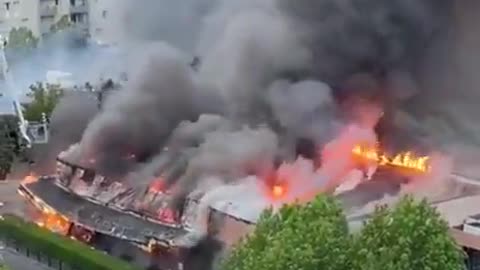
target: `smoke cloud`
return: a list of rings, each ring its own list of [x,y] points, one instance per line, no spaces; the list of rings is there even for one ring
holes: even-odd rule
[[[388,143],[396,142],[394,133],[407,129],[398,121],[398,111],[409,111],[409,101],[423,92],[419,78],[412,76],[422,65],[434,39],[441,36],[450,18],[451,4],[449,0],[389,1],[373,0],[360,4],[355,1],[268,0],[254,1],[219,1],[209,0],[168,4],[158,1],[149,5],[126,0],[117,6],[124,15],[119,17],[128,26],[124,32],[124,43],[130,45],[136,41],[147,60],[132,62],[131,67],[138,70],[129,74],[131,79],[125,89],[109,100],[104,109],[90,124],[82,139],[81,148],[84,160],[95,159],[94,167],[104,174],[122,177],[131,171],[152,178],[158,177],[162,169],[178,172],[172,166],[180,160],[187,159],[186,171],[177,179],[166,179],[181,193],[191,190],[203,176],[220,175],[226,178],[244,177],[248,173],[258,174],[259,167],[271,168],[279,152],[291,152],[291,143],[302,137],[314,141],[319,149],[336,137],[341,137],[352,123],[372,133],[380,118],[376,116],[370,119],[364,115],[386,115],[379,122],[383,128],[379,138]],[[193,53],[201,56],[201,65],[197,73],[187,68]],[[362,103],[378,103],[385,109],[373,114],[365,113],[370,108]],[[207,120],[199,115],[212,112],[220,115],[218,119]],[[161,39],[169,44],[154,42],[148,45],[144,44]],[[266,129],[257,129],[258,124],[266,124]],[[182,121],[200,119],[196,124]],[[392,141],[387,140],[389,134],[394,137]],[[352,132],[353,137],[363,132]],[[161,4],[162,9],[151,8]]]
[[[250,129],[245,127],[239,130],[230,132],[220,131],[213,132],[207,135],[204,143],[200,145],[198,151],[190,160],[189,165],[185,173],[173,187],[177,196],[187,194],[200,185],[202,179],[211,176],[215,176],[222,177],[226,183],[233,182],[248,175],[265,175],[271,171],[273,167],[273,161],[277,153],[278,145],[277,135],[267,128]]]
[[[128,185],[146,187],[152,179],[163,179],[173,191],[175,199],[181,201],[192,190],[205,187],[207,180],[213,177],[221,179],[217,185],[236,184],[253,175],[261,182],[275,167],[275,162],[280,156],[282,164],[277,172],[277,178],[291,179],[289,200],[309,199],[318,192],[331,192],[351,170],[358,169],[350,157],[353,145],[362,143],[374,146],[378,140],[388,153],[411,148],[418,152],[447,143],[460,136],[474,140],[477,128],[470,116],[476,114],[474,103],[478,77],[474,73],[478,63],[471,53],[477,51],[476,17],[473,11],[480,9],[467,1],[433,0],[372,0],[366,1],[346,0],[221,0],[184,1],[177,3],[154,0],[143,2],[125,0],[118,4],[124,29],[119,29],[119,41],[142,56],[130,61],[129,81],[125,88],[108,100],[103,109],[88,126],[80,144],[83,162],[94,160],[90,165],[101,173],[126,179]],[[345,205],[366,204],[374,198],[378,199],[409,189],[399,183],[378,185],[378,178],[361,196],[347,195],[342,197]],[[292,146],[299,139],[309,139],[321,164],[314,160],[297,158]],[[225,197],[217,191],[204,198],[203,207]],[[190,69],[189,64],[193,55],[201,56],[198,72]],[[455,12],[463,15],[455,19]]]
[[[37,148],[35,160],[37,160],[36,169],[36,173],[49,174],[55,171],[55,159],[58,154],[66,149],[71,145],[81,140],[83,133],[91,119],[95,116],[98,111],[98,102],[95,96],[89,93],[83,92],[66,92],[55,108],[50,118],[49,141],[46,147],[41,149]]]
[[[122,91],[108,99],[102,113],[92,121],[82,139],[82,151],[85,156],[96,157],[95,167],[105,174],[118,176],[124,174],[131,164],[136,161],[144,161],[159,151],[159,147],[168,137],[173,129],[183,120],[192,119],[196,115],[194,106],[195,86],[187,62],[179,52],[168,46],[162,44],[151,48],[145,55],[145,62],[141,63],[138,70]]]
[[[27,92],[29,86],[37,82],[45,82],[47,71],[60,71],[72,74],[71,78],[67,78],[75,84],[82,85],[88,81],[95,83],[102,77],[110,77],[117,78],[127,65],[123,62],[122,51],[114,48],[101,47],[94,42],[90,42],[75,32],[69,31],[64,31],[52,35],[46,38],[40,43],[38,48],[32,49],[12,49],[8,48],[6,52],[10,67],[10,71],[15,81],[16,90],[22,94]]]
[[[286,80],[274,82],[270,88],[268,95],[268,99],[272,109],[274,117],[285,131],[295,138],[307,138],[312,140],[319,144],[324,143],[327,138],[331,138],[335,129],[334,125],[336,118],[336,105],[332,95],[332,91],[330,87],[323,82],[315,81],[303,81],[292,84]]]

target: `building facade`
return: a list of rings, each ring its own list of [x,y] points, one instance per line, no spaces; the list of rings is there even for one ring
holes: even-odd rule
[[[89,12],[90,20],[90,32],[93,39],[102,44],[111,45],[116,43],[121,37],[121,33],[117,30],[122,19],[122,9],[117,7],[120,5],[124,5],[127,1],[133,1],[131,0],[90,0],[90,14]]]
[[[41,39],[51,33],[54,25],[59,22],[70,23],[75,27],[87,34],[90,32],[89,16],[90,8],[88,0],[0,0],[0,35],[7,36],[11,29],[16,28],[25,27],[32,31],[34,36]]]

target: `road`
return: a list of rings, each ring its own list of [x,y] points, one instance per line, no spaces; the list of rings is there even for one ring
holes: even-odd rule
[[[0,209],[0,215],[9,213],[14,214],[20,216],[24,216],[24,211],[25,203],[22,197],[17,193],[17,189],[20,182],[19,180],[10,180],[6,181],[0,181],[0,200],[4,205]]]

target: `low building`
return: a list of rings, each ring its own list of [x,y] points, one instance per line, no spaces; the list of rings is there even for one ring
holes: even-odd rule
[[[468,270],[476,270],[480,269],[480,213],[480,196],[477,196],[468,198],[469,202],[456,202],[458,203],[462,203],[462,207],[452,211],[452,216],[454,212],[462,212],[466,214],[470,214],[465,218],[463,218],[462,222],[451,223],[452,227],[450,231],[460,246],[462,246],[467,256],[466,262]],[[472,210],[464,210],[469,208]]]

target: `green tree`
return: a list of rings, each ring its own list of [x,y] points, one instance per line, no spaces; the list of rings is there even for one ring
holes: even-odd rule
[[[353,235],[348,233],[346,220],[337,202],[333,199],[321,195],[309,204],[284,206],[276,215],[270,209],[263,214],[254,232],[237,245],[223,263],[224,270],[316,270],[320,269],[369,270],[458,270],[465,269],[462,252],[448,232],[448,226],[436,211],[425,201],[418,202],[409,197],[402,199],[397,206],[392,209],[382,206],[377,209],[360,233]]]
[[[50,27],[51,32],[53,33],[60,32],[71,27],[72,25],[72,24],[68,15],[63,15],[57,22]]]
[[[34,35],[32,31],[25,27],[21,27],[19,28],[13,28],[9,33],[7,45],[8,48],[19,49],[27,49],[34,48],[38,45],[38,40]]]
[[[59,85],[37,83],[37,84],[30,86],[30,93],[27,95],[32,99],[31,103],[24,105],[24,116],[26,120],[31,121],[42,121],[42,113],[45,113],[48,118],[59,101],[64,91]]]
[[[233,251],[223,264],[225,270],[249,270],[253,269],[272,270],[303,269],[307,270],[330,269],[349,269],[345,250],[349,247],[350,238],[348,234],[346,220],[338,203],[326,196],[319,196],[312,202],[302,206],[297,204],[285,206],[275,215],[270,209],[263,214],[253,234],[245,238]]]
[[[0,180],[4,180],[9,173],[15,158],[19,152],[17,131],[18,133],[17,121],[18,119],[16,117],[3,115],[4,116],[0,116]]]
[[[447,223],[441,218],[440,214],[425,201],[417,201],[410,197],[404,197],[395,207],[390,209],[385,206],[378,207],[373,216],[365,225],[360,235],[357,236],[356,243],[355,265],[354,269],[365,270],[405,270],[409,269],[430,270],[442,270],[465,269],[464,255],[448,232],[449,228]]]

